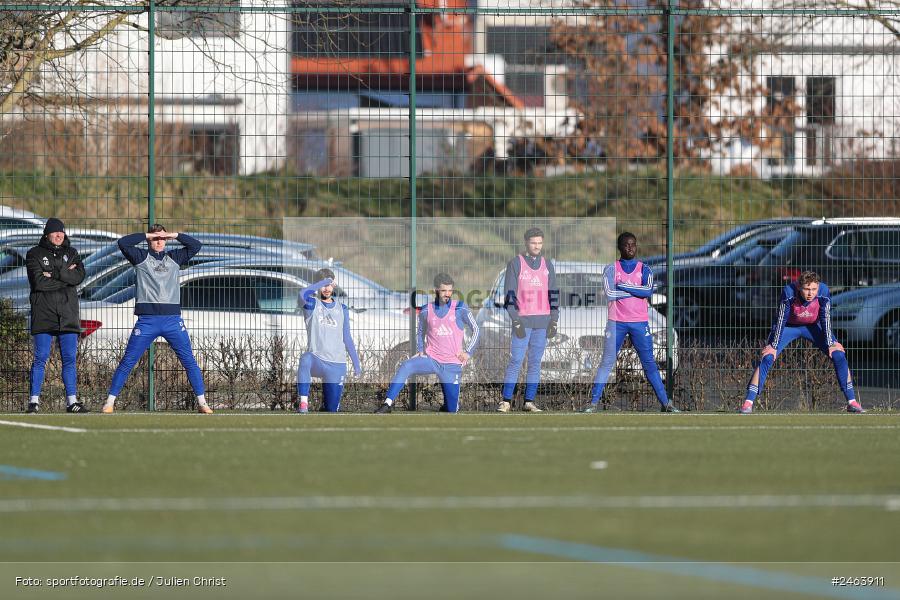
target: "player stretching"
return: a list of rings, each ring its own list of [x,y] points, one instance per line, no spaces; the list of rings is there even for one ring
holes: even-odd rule
[[[747,388],[746,399],[738,412],[745,414],[752,413],[754,400],[763,389],[768,372],[783,349],[796,339],[803,338],[813,343],[832,360],[838,382],[847,400],[847,411],[853,413],[864,413],[865,411],[856,399],[844,349],[833,334],[830,315],[831,301],[828,285],[821,283],[817,272],[807,271],[802,273],[796,282],[786,285],[782,292],[777,317],[761,355],[760,364],[754,371]]]
[[[113,376],[107,399],[102,409],[102,413],[113,413],[115,401],[136,363],[157,337],[162,336],[174,351],[187,372],[188,379],[197,398],[199,413],[209,414],[213,412],[206,402],[202,373],[194,357],[189,336],[181,316],[181,308],[179,275],[180,269],[203,247],[200,241],[183,233],[169,233],[161,224],[153,224],[146,233],[135,233],[119,239],[118,244],[120,251],[133,266],[136,272],[135,314],[138,318],[127,343],[124,355]],[[175,250],[165,251],[167,240],[177,240],[185,247]],[[136,247],[140,243],[146,240],[150,251]]]
[[[333,299],[335,274],[328,268],[318,270],[313,278],[319,281],[300,291],[299,301],[303,306],[307,329],[308,349],[299,359],[297,386],[300,402],[298,412],[304,414],[308,412],[308,398],[312,375],[323,379],[323,410],[329,412],[339,412],[347,368],[345,356],[350,355],[356,377],[362,372],[358,355],[350,331],[349,308]],[[319,298],[314,297],[317,289],[319,293]]]
[[[527,365],[524,410],[528,412],[542,412],[534,403],[540,379],[541,362],[548,339],[554,338],[557,332],[559,291],[557,287],[555,270],[551,261],[542,255],[544,236],[542,229],[532,228],[524,233],[526,252],[515,257],[508,263],[505,274],[505,300],[504,305],[512,321],[512,333],[509,362],[506,369],[502,391],[502,399],[497,408],[497,412],[509,412],[521,368],[527,350]]]
[[[653,353],[653,339],[649,328],[648,299],[653,293],[653,276],[649,267],[636,259],[637,241],[635,235],[629,232],[624,232],[617,237],[617,247],[620,253],[620,259],[606,269],[604,276],[605,291],[608,299],[608,312],[603,355],[595,376],[591,394],[591,404],[581,411],[589,414],[595,411],[624,340],[629,335],[637,352],[645,374],[654,390],[663,412],[680,412],[668,399]]]
[[[460,380],[463,366],[467,363],[478,342],[479,330],[474,317],[464,302],[452,299],[454,281],[447,273],[440,273],[434,277],[435,300],[421,308],[418,318],[417,354],[403,363],[393,378],[385,402],[374,412],[379,413],[391,413],[393,404],[409,377],[416,374],[436,374],[441,384],[444,400],[439,412],[457,413],[459,406]],[[464,330],[467,326],[471,332],[471,339],[463,350]]]

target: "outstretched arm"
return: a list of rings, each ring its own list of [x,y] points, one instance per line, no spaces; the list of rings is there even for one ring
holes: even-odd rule
[[[778,306],[778,313],[770,331],[767,341],[767,345],[777,349],[780,340],[790,312],[790,306],[793,300],[793,296],[783,291]]]
[[[520,320],[517,296],[518,291],[519,263],[518,258],[509,262],[506,269],[504,283],[504,306],[511,320],[515,322]]]
[[[342,305],[342,309],[344,313],[343,340],[345,347],[353,365],[355,375],[359,376],[362,372],[360,361],[351,333],[350,324],[349,310],[346,305]]]
[[[837,340],[833,332],[831,320],[831,300],[829,295],[824,297],[819,297],[819,304],[820,308],[818,321],[819,326],[825,334],[827,343],[829,347],[835,346],[837,344]]]
[[[468,329],[471,333],[470,339],[464,350],[466,354],[471,356],[477,346],[480,335],[480,331],[476,320],[474,316],[467,306],[462,305],[457,308],[456,317],[458,327]]]
[[[550,309],[550,313],[551,321],[558,322],[559,316],[560,291],[557,284],[557,281],[554,264],[549,260],[546,261],[548,272],[548,301]]]
[[[426,311],[429,310],[429,305],[426,305],[421,308],[418,315],[417,332],[417,352],[422,355],[425,351],[425,337],[427,326],[427,315]]]

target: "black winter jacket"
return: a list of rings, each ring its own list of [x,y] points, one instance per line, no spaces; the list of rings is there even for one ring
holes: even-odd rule
[[[85,277],[85,271],[83,263],[75,249],[71,247],[67,236],[61,246],[53,246],[45,235],[37,246],[30,249],[26,256],[26,266],[31,291],[30,295],[31,313],[31,334],[50,333],[81,333],[77,287]],[[52,276],[46,277],[45,272]]]

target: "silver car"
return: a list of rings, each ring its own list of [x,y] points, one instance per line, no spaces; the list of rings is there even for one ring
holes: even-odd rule
[[[0,231],[15,228],[32,228],[40,231],[43,229],[46,219],[26,210],[0,205]]]
[[[565,383],[569,382],[592,381],[603,351],[605,327],[608,318],[606,298],[604,294],[603,275],[606,265],[595,263],[554,261],[558,286],[560,290],[560,314],[557,337],[549,341],[541,362],[542,381]],[[509,353],[511,329],[511,320],[503,307],[505,270],[498,275],[489,297],[485,299],[477,316],[481,336],[475,358],[479,373],[493,378],[496,383],[502,379]],[[651,306],[649,310],[649,323],[654,345],[654,356],[664,379],[665,373],[667,329],[665,317]],[[610,381],[629,375],[644,376],[637,352],[627,343],[618,357],[617,364],[610,377]],[[677,365],[677,334],[673,333],[673,364]]]
[[[837,294],[832,299],[832,326],[839,340],[843,343],[859,343],[874,344],[889,351],[895,356],[900,357],[900,282],[861,288]]]

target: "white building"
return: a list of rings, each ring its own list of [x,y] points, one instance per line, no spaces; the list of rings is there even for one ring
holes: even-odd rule
[[[862,158],[877,160],[895,156],[900,114],[900,40],[872,18],[787,16],[773,16],[757,22],[747,16],[734,16],[732,21],[735,39],[741,29],[766,34],[772,48],[759,56],[756,65],[758,82],[766,84],[770,94],[748,103],[739,103],[726,91],[710,109],[710,117],[715,119],[723,114],[738,115],[752,108],[758,114],[769,105],[790,101],[795,108],[794,125],[765,133],[778,138],[764,152],[754,140],[733,139],[709,155],[714,170],[726,173],[739,166],[749,166],[765,177],[792,174],[816,175],[843,161]],[[574,8],[573,0],[479,0],[479,6],[493,10],[477,16],[474,61],[482,65],[526,102],[534,120],[551,119],[568,103],[565,58],[552,47],[551,34],[553,23],[563,20],[571,24],[588,23],[587,18],[558,10]],[[742,0],[726,8],[772,8],[772,0]],[[529,8],[528,14],[496,14],[504,9]],[[729,51],[723,48],[708,48],[713,55]],[[777,6],[791,8],[790,0]]]
[[[247,174],[276,168],[283,164],[288,103],[289,59],[287,50],[290,22],[287,13],[249,12],[182,12],[161,10],[156,13],[154,48],[154,89],[158,172],[210,172],[220,174]],[[130,24],[122,25],[94,47],[43,67],[41,76],[43,91],[74,96],[73,108],[65,109],[69,116],[84,119],[86,133],[107,147],[96,149],[98,155],[116,158],[116,154],[141,152],[145,157],[149,86],[148,14],[144,12],[129,19]],[[251,6],[285,6],[284,0],[221,0],[216,5]]]

